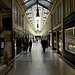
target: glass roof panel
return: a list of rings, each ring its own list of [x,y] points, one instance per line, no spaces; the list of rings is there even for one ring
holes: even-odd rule
[[[36,15],[37,11],[36,8],[37,10],[37,5],[32,6],[30,9],[29,8],[26,12],[26,14],[31,24],[31,25],[36,32],[37,30],[37,20],[39,20],[39,31],[41,31],[43,27],[47,17],[49,13],[49,12],[50,11],[45,8],[39,5],[38,6],[40,18],[36,19]]]
[[[40,3],[48,8],[50,4],[49,2],[45,1],[39,1],[39,3]]]
[[[26,8],[27,8],[34,4],[36,2],[30,1],[25,4]]]
[[[23,0],[25,4],[26,9],[31,8],[31,6],[35,5],[36,3],[37,5],[37,0]],[[42,6],[47,9],[49,8],[51,0],[38,0],[38,4]]]

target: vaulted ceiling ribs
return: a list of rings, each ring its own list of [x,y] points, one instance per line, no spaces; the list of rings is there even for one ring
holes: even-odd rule
[[[53,0],[22,0],[25,2],[21,5],[25,5],[26,9],[28,9],[37,4],[37,1],[39,5],[49,10],[49,8],[50,4],[54,4],[51,2]]]

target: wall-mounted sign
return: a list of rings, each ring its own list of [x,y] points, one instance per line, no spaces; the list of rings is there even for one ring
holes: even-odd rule
[[[4,55],[4,38],[0,38],[0,57]]]
[[[4,48],[4,42],[1,42],[1,49]]]

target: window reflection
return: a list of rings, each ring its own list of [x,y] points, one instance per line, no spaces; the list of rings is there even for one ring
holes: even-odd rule
[[[67,29],[65,31],[65,50],[66,50],[74,54],[75,54],[75,27]]]

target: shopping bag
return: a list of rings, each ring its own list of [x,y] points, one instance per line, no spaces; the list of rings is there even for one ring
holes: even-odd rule
[[[31,49],[29,47],[29,52],[31,52]]]

